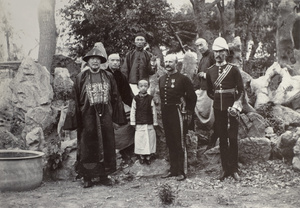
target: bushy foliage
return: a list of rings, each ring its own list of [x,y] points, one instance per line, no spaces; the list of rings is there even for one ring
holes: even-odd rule
[[[162,204],[167,205],[172,205],[170,204],[174,203],[175,197],[175,193],[172,189],[172,188],[169,184],[165,183],[167,184],[162,184],[159,190],[159,193],[158,194],[160,199],[162,203]]]
[[[244,65],[243,70],[249,74],[253,78],[257,78],[264,75],[267,69],[274,63],[274,59],[271,58],[267,56],[264,57],[258,58],[257,58],[247,61],[244,62]]]
[[[162,0],[153,1],[151,0],[113,0],[109,1],[103,0],[73,0],[71,4],[62,10],[63,18],[69,23],[70,29],[70,38],[74,38],[74,42],[69,47],[71,51],[71,57],[82,56],[93,47],[95,42],[103,42],[108,54],[116,51],[122,55],[133,47],[134,39],[134,35],[139,32],[146,34],[146,40],[151,45],[171,45],[171,41],[175,39],[170,35],[168,25],[171,18],[171,9],[166,1]]]
[[[278,5],[281,0],[243,0],[241,1],[235,1],[234,8],[235,6],[235,35],[240,36],[242,41],[243,47],[243,57],[246,58],[247,42],[250,40],[252,40],[254,44],[254,49],[250,55],[250,59],[254,58],[255,53],[259,43],[261,43],[263,52],[265,52],[271,55],[271,59],[276,51],[276,47],[275,36],[277,27],[276,22],[278,14]]]
[[[180,10],[180,11],[174,13],[172,17],[172,26],[178,36],[181,40],[183,44],[184,45],[190,47],[188,48],[193,48],[195,39],[197,35],[197,27],[194,20],[194,14],[191,6],[187,5],[184,5]],[[179,52],[181,49],[178,44],[174,42],[174,43],[175,44],[170,47],[170,52]]]

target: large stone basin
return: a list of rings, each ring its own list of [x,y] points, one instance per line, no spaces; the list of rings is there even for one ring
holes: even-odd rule
[[[43,177],[43,164],[42,157],[44,153],[36,151],[22,150],[0,150],[0,192],[9,191],[24,191],[33,189],[37,187],[41,184]]]

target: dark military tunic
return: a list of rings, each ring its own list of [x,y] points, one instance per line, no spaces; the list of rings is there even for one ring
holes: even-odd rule
[[[161,102],[162,120],[166,138],[166,142],[169,150],[170,162],[170,172],[174,175],[178,175],[185,174],[184,168],[185,164],[185,155],[184,153],[185,149],[184,138],[183,125],[183,121],[180,106],[182,102],[182,97],[186,103],[186,110],[193,112],[195,107],[196,101],[197,98],[193,88],[193,85],[189,78],[183,75],[178,72],[175,73],[163,75],[159,80],[159,86]]]
[[[235,102],[241,98],[244,92],[244,87],[243,82],[240,71],[236,66],[226,63],[221,66],[214,65],[210,68],[207,73],[207,94],[214,102],[213,106],[214,110],[216,130],[220,140],[220,149],[222,165],[224,171],[224,175],[227,176],[232,175],[233,173],[238,171],[238,144],[237,140],[238,130],[238,121],[236,117],[231,116],[228,112],[228,108],[233,106]],[[215,82],[219,79],[219,83],[216,87]],[[224,80],[220,79],[220,77],[224,77]]]

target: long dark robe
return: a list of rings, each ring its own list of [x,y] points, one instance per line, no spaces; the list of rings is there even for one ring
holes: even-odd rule
[[[131,107],[132,102],[134,95],[128,82],[126,77],[125,76],[120,70],[116,70],[114,71],[108,67],[106,70],[113,74],[114,77],[117,85],[118,87],[119,93],[121,97],[123,102],[127,105]]]
[[[91,178],[108,175],[116,170],[115,137],[114,133],[113,122],[120,124],[125,122],[126,118],[124,114],[123,105],[119,96],[117,86],[114,78],[112,74],[103,70],[95,74],[87,70],[78,74],[74,83],[73,92],[74,100],[70,103],[64,126],[64,129],[68,130],[77,129],[77,140],[78,144],[77,155],[77,161],[75,167],[75,169],[79,176],[87,177]],[[92,94],[96,91],[105,93],[94,93],[95,97],[90,98],[88,94]],[[96,98],[96,104],[91,105],[93,98]],[[90,87],[90,93],[88,93],[88,89]]]

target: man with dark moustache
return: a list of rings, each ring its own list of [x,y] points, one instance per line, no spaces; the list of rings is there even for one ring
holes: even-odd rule
[[[163,127],[165,132],[166,142],[167,146],[169,150],[170,168],[169,172],[165,175],[162,176],[162,178],[166,178],[176,176],[178,181],[185,180],[186,176],[186,172],[185,167],[187,167],[187,162],[185,159],[186,154],[185,137],[186,132],[183,128],[185,116],[185,109],[190,116],[194,111],[195,106],[197,97],[193,88],[193,84],[188,77],[184,75],[179,73],[176,69],[177,58],[174,54],[170,54],[165,57],[165,70],[168,73],[159,78],[159,86],[161,102],[161,107]]]
[[[238,172],[238,143],[237,139],[238,133],[238,123],[237,116],[242,109],[241,100],[244,90],[243,81],[239,69],[235,66],[226,62],[226,58],[229,50],[226,40],[221,37],[215,38],[212,48],[215,58],[216,64],[209,68],[206,75],[207,81],[207,93],[210,98],[213,99],[213,104],[215,119],[215,123],[220,142],[221,161],[223,170],[223,174],[220,178],[221,181],[230,176],[231,176],[236,180],[240,180]]]

